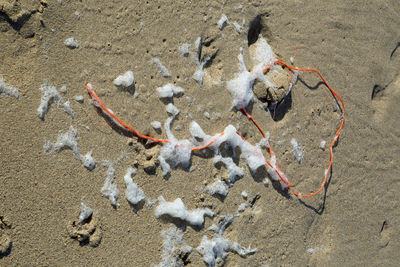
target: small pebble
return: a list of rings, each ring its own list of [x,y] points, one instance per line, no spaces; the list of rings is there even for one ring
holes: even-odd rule
[[[161,128],[161,123],[158,121],[153,121],[152,123],[151,121],[151,126],[156,130],[160,130]]]
[[[74,14],[77,18],[79,20],[81,16],[79,12],[77,11],[75,11]]]
[[[73,49],[78,48],[79,46],[79,44],[75,38],[71,37],[69,38],[67,38],[64,42],[64,43],[68,48]]]
[[[244,203],[240,204],[238,208],[238,212],[243,212],[248,206],[248,204],[247,203]]]
[[[325,150],[326,142],[324,139],[322,142],[321,140],[320,147],[324,152]]]
[[[77,95],[72,98],[77,102],[82,103],[83,103],[84,99],[84,97],[80,95]]]
[[[67,92],[67,88],[65,85],[60,88],[60,92],[65,93]]]
[[[308,250],[307,248],[307,253],[312,254],[316,251],[314,250],[316,249],[310,248]]]

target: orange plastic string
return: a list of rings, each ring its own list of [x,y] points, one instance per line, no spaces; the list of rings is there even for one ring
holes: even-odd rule
[[[95,101],[96,101],[101,110],[111,117],[121,125],[121,126],[135,135],[140,138],[150,140],[156,142],[170,142],[169,140],[165,139],[159,139],[144,135],[143,135],[139,133],[133,128],[121,120],[106,107],[102,102],[93,89],[91,83],[88,82],[86,85],[86,89],[90,97]]]
[[[345,118],[345,109],[344,102],[342,99],[329,85],[318,70],[314,69],[306,69],[293,67],[284,62],[280,60],[276,60],[262,70],[265,72],[271,68],[274,64],[280,64],[292,70],[297,71],[304,71],[317,73],[320,78],[330,91],[333,95],[335,97],[340,101],[342,108],[342,116],[340,125],[332,142],[330,146],[330,160],[324,178],[323,182],[318,190],[312,193],[307,195],[303,195],[296,192],[292,189],[292,185],[285,179],[280,175],[277,165],[275,171],[284,183],[285,182],[291,192],[295,195],[299,197],[311,197],[319,193],[325,186],[329,172],[331,168],[333,160],[333,147],[339,137],[341,131],[343,127]],[[243,106],[242,110],[249,119],[253,122],[260,132],[265,139],[265,134],[261,128],[251,115],[250,115]],[[269,152],[271,156],[273,156],[273,152],[270,146],[268,146]],[[266,161],[269,166],[273,168],[273,166],[267,161]]]
[[[284,177],[279,173],[281,172],[276,162],[274,167],[268,160],[265,160],[266,162],[271,168],[275,170],[275,172],[279,177],[286,185],[289,188],[293,185]],[[243,106],[242,109],[242,110],[249,119],[253,122],[260,132],[262,134],[263,138],[266,138],[266,136],[264,132],[258,124],[254,119],[247,111]],[[270,145],[268,144],[267,148],[271,158],[275,156],[275,155]],[[248,142],[238,131],[237,134],[241,136],[246,142]]]
[[[97,103],[99,108],[105,113],[111,117],[116,121],[125,129],[140,138],[150,140],[154,142],[163,143],[171,142],[170,140],[166,139],[159,139],[148,136],[141,134],[136,130],[132,127],[127,124],[120,119],[106,107],[97,95],[93,89],[91,83],[88,82],[86,85],[86,89],[90,97]],[[201,150],[206,148],[214,143],[218,138],[224,134],[224,132],[222,132],[215,138],[207,144],[203,146],[199,147],[192,148],[191,150],[194,151]]]
[[[265,160],[267,165],[274,169],[276,173],[280,178],[286,185],[291,192],[295,195],[299,197],[310,197],[315,195],[319,193],[324,187],[326,183],[327,179],[333,160],[333,147],[336,142],[343,127],[345,118],[345,110],[344,103],[341,97],[331,88],[323,77],[318,70],[314,69],[303,69],[290,66],[284,62],[280,60],[276,60],[262,70],[265,72],[271,68],[274,64],[280,64],[292,70],[299,71],[305,71],[314,72],[318,74],[320,78],[334,96],[341,102],[342,108],[342,116],[340,125],[336,133],[335,137],[331,143],[330,148],[330,161],[325,175],[324,180],[321,186],[318,190],[313,193],[306,195],[299,194],[292,190],[292,184],[284,177],[280,174],[281,172],[277,165],[278,164],[273,165],[267,160]],[[139,133],[132,127],[125,123],[121,120],[113,113],[106,107],[94,91],[92,87],[91,83],[87,83],[86,86],[87,91],[90,97],[97,103],[99,108],[105,113],[120,124],[122,127],[135,135],[140,138],[150,140],[154,142],[164,143],[171,142],[170,140],[166,139],[159,139],[144,135]],[[242,110],[245,115],[251,120],[258,129],[264,138],[267,138],[264,132],[257,122],[254,119],[247,111],[243,106]],[[191,151],[196,151],[204,149],[210,146],[220,137],[225,134],[222,132],[207,144],[203,146],[199,147],[192,148]],[[271,157],[274,157],[275,155],[269,143],[267,147]],[[236,133],[245,141],[249,143],[238,131]]]

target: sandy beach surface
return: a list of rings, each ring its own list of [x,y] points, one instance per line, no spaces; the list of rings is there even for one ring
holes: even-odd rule
[[[0,0],[0,143],[0,266],[213,266],[246,266],[398,266],[400,259],[400,166],[400,2],[395,0],[375,1],[252,1],[94,1]],[[195,120],[208,135],[216,135],[232,124],[253,146],[263,138],[258,130],[244,114],[232,107],[232,97],[226,84],[240,73],[238,56],[242,51],[246,69],[250,71],[255,65],[252,58],[262,38],[267,41],[278,59],[296,67],[317,69],[345,102],[346,120],[338,141],[333,150],[334,160],[324,189],[314,197],[298,199],[293,193],[281,189],[282,182],[274,181],[264,172],[252,174],[244,158],[236,155],[237,151],[221,144],[222,157],[233,159],[245,174],[228,188],[227,197],[212,195],[205,188],[217,181],[226,186],[230,174],[224,164],[215,164],[212,152],[193,151],[189,166],[173,168],[165,178],[158,158],[162,144],[147,142],[111,126],[109,122],[93,104],[85,89],[85,83],[91,82],[97,94],[111,111],[139,132],[159,138],[168,138],[163,124],[167,121],[166,103],[171,100],[180,113],[172,122],[171,130],[177,139],[191,139],[190,124]],[[270,111],[262,95],[267,90],[264,83],[257,81],[253,88],[255,94],[248,109],[264,131],[269,133],[269,141],[276,154],[277,163],[293,185],[292,189],[303,194],[315,192],[321,185],[330,158],[329,147],[339,126],[342,113],[341,107],[315,73],[300,72],[294,87],[278,106]],[[196,226],[185,220],[166,215],[156,217],[156,210],[162,203],[160,195],[169,203],[180,197],[188,211],[207,210],[215,214],[204,218],[204,223]],[[131,206],[126,197],[124,176],[129,166],[137,170],[132,180],[145,194],[147,200]],[[52,152],[51,145],[72,126],[75,130],[78,154],[66,146]],[[51,88],[56,95],[42,120],[37,112],[43,97],[40,88]],[[168,100],[161,100],[156,89],[168,83],[184,88],[184,92]],[[119,196],[114,207],[101,189],[112,175],[110,164],[116,173],[111,188],[118,188]],[[134,73],[134,86],[127,88],[117,87],[112,81],[129,70]],[[91,151],[96,163],[94,170],[85,167],[80,157]],[[90,217],[79,223],[82,202],[94,212]],[[303,155],[301,162],[296,161],[291,142],[294,137]],[[285,68],[286,76],[276,79],[287,87],[294,73]],[[205,259],[204,240],[210,243],[212,259]],[[192,75],[203,67],[203,82],[196,81]],[[152,128],[153,121],[161,122],[161,131]],[[219,243],[221,251],[212,251],[213,243]],[[267,150],[263,149],[264,158],[271,160]],[[326,141],[325,149],[321,149],[321,141]],[[259,21],[248,28],[257,16]]]

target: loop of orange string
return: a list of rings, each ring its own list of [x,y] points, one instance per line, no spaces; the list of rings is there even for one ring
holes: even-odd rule
[[[318,70],[314,69],[304,69],[293,67],[280,60],[276,60],[262,70],[265,72],[271,68],[274,64],[280,64],[294,71],[303,71],[314,72],[318,74],[320,78],[334,96],[341,102],[342,108],[342,115],[341,122],[334,139],[331,143],[330,148],[330,161],[321,187],[313,193],[306,195],[300,194],[292,190],[293,185],[286,178],[281,175],[281,172],[277,165],[273,165],[267,160],[265,160],[267,165],[273,169],[282,181],[293,194],[299,197],[310,197],[319,193],[325,186],[327,179],[333,160],[333,147],[337,140],[344,124],[345,112],[344,103],[342,99],[328,84]],[[141,134],[136,130],[121,120],[104,105],[93,89],[91,84],[87,82],[86,87],[87,91],[91,99],[95,101],[100,109],[114,120],[126,130],[140,138],[150,140],[154,142],[163,143],[172,142],[167,139],[159,139]],[[251,120],[258,129],[263,137],[266,138],[266,135],[259,125],[243,106],[242,110],[245,115]],[[222,132],[207,144],[203,146],[192,148],[191,151],[196,151],[204,149],[210,146],[220,137],[225,134]],[[270,157],[274,157],[274,153],[270,145],[267,146]],[[237,133],[244,141],[248,142],[238,131]]]
[[[299,68],[293,67],[284,62],[280,60],[276,60],[262,70],[265,72],[270,69],[273,65],[278,64],[282,65],[294,71],[301,71],[312,72],[317,73],[320,78],[335,98],[339,99],[342,107],[342,114],[341,121],[340,125],[337,130],[334,138],[330,145],[330,160],[325,174],[324,179],[319,189],[311,194],[305,195],[300,194],[292,190],[292,185],[286,179],[282,179],[281,174],[280,176],[278,166],[276,172],[282,180],[284,182],[285,182],[291,192],[295,195],[299,197],[310,197],[315,195],[319,193],[325,186],[329,172],[331,168],[333,160],[333,147],[339,137],[341,131],[343,127],[345,118],[345,111],[344,102],[342,99],[329,85],[318,70],[314,69],[309,69]],[[259,130],[263,137],[265,138],[265,135],[261,128],[248,112],[243,107],[242,110],[246,115],[255,125]],[[273,152],[270,146],[268,148],[271,157]]]

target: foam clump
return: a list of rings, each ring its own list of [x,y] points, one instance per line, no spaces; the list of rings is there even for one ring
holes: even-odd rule
[[[244,140],[240,146],[242,154],[241,156],[245,159],[252,173],[255,174],[258,169],[266,164],[266,161],[259,146],[254,146],[246,142]]]
[[[184,93],[184,89],[175,85],[171,83],[168,83],[162,87],[158,87],[157,90],[160,99],[161,98],[171,98],[174,96],[179,96],[183,94]]]
[[[92,156],[92,151],[88,152],[86,155],[82,156],[79,151],[78,147],[77,138],[78,140],[77,134],[77,130],[71,125],[67,132],[59,134],[55,143],[49,142],[51,141],[46,141],[43,147],[46,152],[58,152],[66,148],[72,149],[74,155],[76,159],[80,160],[85,167],[90,171],[95,168],[95,160]]]
[[[71,37],[67,38],[64,42],[64,43],[68,48],[73,49],[77,48],[79,47],[79,43],[78,42],[75,38]]]
[[[167,228],[169,229],[161,231],[161,236],[163,240],[163,244],[162,261],[157,265],[150,265],[153,267],[179,267],[185,265],[179,257],[179,255],[187,255],[192,252],[192,247],[188,246],[183,240],[183,230],[173,227]]]
[[[171,168],[170,166],[164,158],[160,155],[158,158],[162,171],[162,175],[165,177],[166,176],[170,173]]]
[[[19,93],[18,89],[12,86],[6,84],[2,77],[0,75],[0,95],[3,94],[13,97],[17,99],[19,99]]]
[[[224,130],[224,134],[214,142],[212,146],[217,147],[221,144],[225,142],[229,144],[234,148],[239,147],[241,151],[241,157],[246,160],[246,162],[250,169],[252,173],[256,173],[257,169],[266,164],[266,162],[259,145],[254,146],[247,142],[243,140],[243,138],[237,134],[235,127],[229,124]]]
[[[194,62],[196,65],[196,69],[192,77],[201,87],[203,83],[204,71],[204,67],[211,58],[210,56],[205,57],[201,60],[202,41],[201,37],[198,37],[195,42],[195,46],[196,52],[194,55],[192,52],[192,58]]]
[[[167,78],[171,77],[171,75],[168,70],[161,62],[159,59],[159,58],[156,57],[151,60],[152,63],[156,64],[157,67],[159,71],[163,77]]]
[[[95,164],[96,164],[95,160],[92,156],[92,151],[90,151],[85,154],[85,155],[80,157],[81,160],[84,166],[85,167],[89,170],[91,171],[92,170],[95,168]]]
[[[44,150],[47,152],[51,151],[52,152],[57,152],[65,148],[69,148],[73,151],[74,155],[77,159],[80,159],[80,155],[77,144],[77,130],[72,126],[70,126],[69,130],[66,132],[59,135],[55,143],[49,142],[51,141],[46,141],[44,146]]]
[[[93,210],[84,203],[82,201],[81,206],[82,208],[78,218],[78,221],[80,224],[89,218],[93,214]]]
[[[203,257],[203,261],[209,265],[207,266],[215,266],[224,262],[229,252],[235,253],[242,257],[246,257],[255,253],[259,250],[256,249],[245,248],[236,242],[233,242],[227,239],[223,235],[225,230],[233,221],[233,216],[224,216],[219,226],[212,229],[216,232],[211,240],[206,236],[203,237],[200,244],[196,249]]]
[[[234,21],[232,24],[234,25],[235,29],[237,32],[238,33],[240,34],[242,30],[242,26],[240,26],[238,22]]]
[[[188,169],[190,165],[191,153],[192,143],[187,140],[173,140],[170,142],[164,143],[161,149],[159,158],[160,164],[163,170],[163,175],[166,176],[170,169],[170,164],[174,169],[180,165],[183,169]],[[168,166],[165,165],[168,164]]]
[[[225,166],[227,170],[229,178],[228,185],[232,185],[233,184],[238,180],[244,177],[244,172],[240,167],[236,165],[232,158],[228,157],[223,157],[220,155],[216,155],[214,158],[214,164],[216,165],[220,163],[223,163]]]
[[[292,137],[291,142],[293,149],[293,153],[298,163],[302,163],[301,162],[303,158],[303,155],[301,147],[299,146],[295,138],[293,138]]]
[[[204,223],[204,216],[206,215],[211,217],[215,215],[209,208],[203,209],[187,210],[184,204],[180,198],[175,199],[173,202],[168,202],[161,196],[158,198],[159,204],[156,208],[155,212],[155,216],[158,218],[164,215],[168,215],[174,218],[177,218],[187,222],[191,225],[201,227]]]
[[[235,75],[237,77],[231,80],[226,83],[227,88],[231,95],[233,99],[232,103],[232,107],[233,107],[239,110],[246,107],[252,101],[254,97],[252,89],[254,84],[254,82],[258,75],[257,74],[248,72],[244,63],[242,49],[238,57],[239,63],[239,69],[240,73]]]
[[[69,101],[63,102],[63,99],[55,87],[46,83],[45,83],[41,85],[40,90],[42,94],[41,101],[41,102],[37,110],[38,115],[43,121],[45,116],[48,112],[50,106],[52,102],[56,103],[57,107],[61,107],[67,114],[71,116],[72,119],[73,115],[73,112],[70,106]]]
[[[41,102],[38,108],[37,113],[38,111],[38,116],[42,119],[44,119],[45,114],[47,114],[49,108],[51,103],[50,101],[52,101],[58,103],[60,100],[60,96],[56,88],[56,87],[46,84],[42,84],[40,88],[40,90],[42,93]]]
[[[228,23],[228,19],[226,15],[224,14],[222,14],[220,19],[217,24],[219,29],[222,30],[223,30],[224,26]]]
[[[158,157],[160,164],[164,177],[170,173],[170,164],[174,168],[178,167],[178,165],[185,169],[189,169],[191,156],[193,145],[189,140],[178,140],[173,134],[170,128],[172,121],[180,111],[171,103],[169,103],[166,108],[168,113],[172,114],[167,120],[164,125],[165,131],[170,142],[163,143],[163,145],[160,152],[160,156]]]
[[[266,163],[265,159],[262,153],[261,148],[267,140],[262,139],[258,145],[254,146],[249,143],[244,141],[242,137],[238,135],[235,126],[229,125],[223,130],[224,134],[220,136],[219,135],[211,136],[206,135],[199,125],[195,122],[192,122],[190,126],[190,130],[193,140],[196,145],[203,146],[214,140],[214,142],[208,147],[215,152],[214,161],[215,166],[222,162],[226,166],[229,176],[228,185],[232,185],[236,181],[244,176],[244,171],[238,166],[235,163],[231,157],[222,157],[219,151],[221,144],[232,147],[235,154],[236,148],[240,148],[242,158],[245,159],[252,173],[255,174],[260,167],[265,165]]]
[[[125,190],[126,197],[129,203],[133,205],[136,205],[142,201],[145,201],[146,199],[145,195],[142,189],[138,187],[138,185],[132,181],[132,176],[136,175],[136,170],[131,167],[129,167],[126,172],[124,179],[126,186],[126,192]]]
[[[168,113],[172,116],[174,117],[179,114],[180,110],[177,108],[171,103],[169,103],[166,107],[167,114]]]
[[[272,49],[268,43],[263,37],[260,33],[258,38],[258,42],[257,44],[255,56],[253,59],[254,60],[260,63],[262,63],[263,67],[265,67],[271,64],[276,60],[276,56]]]
[[[200,62],[199,60],[196,64],[196,70],[192,76],[193,80],[194,79],[201,87],[203,83],[204,71],[204,67],[207,62],[211,59],[210,57],[206,57]]]
[[[73,112],[69,101],[67,101],[61,104],[61,105],[64,111],[72,118],[73,118]]]
[[[199,141],[200,140],[204,140],[207,136],[197,122],[193,121],[192,121],[189,127],[189,130],[191,135],[194,139],[195,140]]]
[[[183,43],[182,45],[178,47],[178,49],[182,57],[187,57],[189,55],[190,51],[190,47],[191,45],[187,43]]]
[[[278,172],[278,170],[276,164],[276,157],[275,155],[271,157],[269,161],[272,166],[273,167],[269,166],[268,167],[267,171],[272,180],[276,181],[280,180],[280,178],[277,172]]]
[[[205,62],[201,62],[203,63],[199,63],[199,66],[198,64],[196,70],[192,76],[192,77],[195,81],[199,83],[199,85],[202,85],[203,81],[204,73],[203,67],[204,67]]]
[[[273,63],[276,59],[276,57],[270,46],[260,33],[255,53],[251,60],[258,64],[254,67],[252,72],[248,72],[243,60],[242,47],[238,56],[239,64],[239,72],[234,79],[228,81],[226,85],[228,90],[231,94],[233,99],[232,106],[239,110],[246,107],[252,101],[254,97],[252,88],[253,90],[254,81],[257,79],[263,82],[267,86],[271,88],[277,88],[272,82],[267,79],[263,73],[263,69],[267,66]],[[292,81],[292,85],[294,84],[297,78],[297,74]]]
[[[112,206],[116,207],[118,198],[119,198],[119,191],[115,182],[115,169],[114,169],[112,164],[109,160],[104,163],[104,166],[108,167],[107,173],[106,175],[105,182],[101,190],[101,192],[103,196],[108,198],[109,199]]]
[[[225,197],[228,193],[228,188],[226,184],[222,181],[219,179],[218,178],[215,182],[209,185],[205,188],[205,191],[209,193],[211,195],[219,195]]]
[[[134,76],[133,72],[129,70],[130,71],[125,72],[124,74],[119,76],[113,81],[114,85],[119,86],[126,87],[131,87],[134,83]]]

